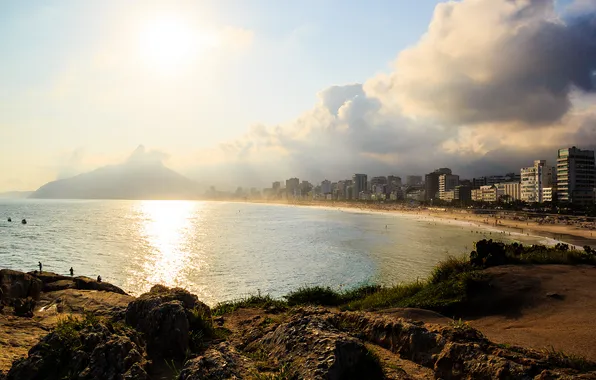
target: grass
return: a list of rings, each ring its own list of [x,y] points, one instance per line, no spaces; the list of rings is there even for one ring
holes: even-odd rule
[[[366,285],[343,291],[336,291],[329,287],[318,286],[302,287],[286,295],[283,300],[275,299],[269,296],[250,296],[236,301],[220,303],[213,310],[214,315],[221,315],[246,307],[265,308],[273,307],[283,310],[293,306],[308,305],[338,307],[343,310],[373,310],[392,307],[412,307],[433,310],[440,312],[455,312],[464,305],[473,291],[487,284],[488,277],[481,270],[497,265],[556,264],[574,265],[581,264],[596,264],[596,252],[586,247],[584,251],[572,250],[565,244],[549,247],[537,245],[525,246],[516,243],[506,244],[489,240],[480,240],[475,245],[475,250],[467,257],[451,257],[437,264],[427,280],[395,285],[390,287],[383,287],[376,285]]]
[[[268,295],[264,296],[258,295],[252,295],[247,297],[232,301],[223,302],[218,304],[212,309],[212,313],[214,316],[218,316],[233,312],[234,311],[241,308],[260,308],[264,309],[272,307],[282,310],[287,309],[287,303],[282,300],[275,299]]]
[[[554,362],[557,366],[565,368],[565,367],[574,369],[583,372],[592,371],[596,369],[596,363],[590,361],[583,357],[576,355],[572,354],[568,354],[562,351],[554,349],[552,346],[547,349],[543,351],[547,357],[547,360]]]

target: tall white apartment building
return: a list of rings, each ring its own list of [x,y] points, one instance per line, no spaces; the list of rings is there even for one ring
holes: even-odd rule
[[[521,169],[521,200],[530,203],[543,202],[543,189],[553,187],[553,182],[554,168],[547,166],[545,160],[535,160],[533,166],[527,167]]]
[[[455,189],[455,187],[459,185],[459,176],[451,174],[441,174],[439,177],[439,198],[443,200],[447,200],[446,197],[446,193],[450,191]]]

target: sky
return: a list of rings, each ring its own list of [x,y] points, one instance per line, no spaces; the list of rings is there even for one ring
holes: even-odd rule
[[[423,174],[444,165],[464,176],[502,174],[530,164],[535,159],[554,159],[557,147],[576,145],[583,148],[596,147],[596,112],[593,93],[596,86],[596,2],[592,0],[548,0],[370,1],[308,0],[300,2],[264,0],[135,1],[131,0],[0,2],[0,191],[33,190],[47,182],[124,161],[141,144],[147,147],[147,155],[205,185],[226,188],[269,185],[273,181],[297,176],[312,181],[347,178],[356,172],[383,175]]]

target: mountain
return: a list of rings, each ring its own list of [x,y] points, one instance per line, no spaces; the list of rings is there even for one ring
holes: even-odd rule
[[[74,177],[50,182],[42,186],[32,194],[29,198],[62,199],[129,199],[133,200],[150,199],[197,199],[199,195],[198,184],[191,180],[157,162],[139,162],[135,160],[130,160],[123,164],[103,167],[90,172],[78,175]]]
[[[28,197],[34,192],[30,191],[12,191],[8,192],[4,192],[0,193],[0,199],[23,199]]]

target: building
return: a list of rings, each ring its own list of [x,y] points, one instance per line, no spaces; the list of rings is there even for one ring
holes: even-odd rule
[[[451,174],[441,174],[439,177],[439,199],[447,201],[445,193],[455,189],[455,187],[459,185],[459,176]],[[453,195],[448,195],[451,197]]]
[[[498,190],[501,195],[503,201],[510,202],[522,199],[521,198],[521,189],[520,182],[507,182],[501,183],[495,185],[498,189]]]
[[[321,182],[321,193],[325,195],[328,194],[330,194],[332,191],[331,187],[331,183],[330,181],[325,179],[325,180]]]
[[[354,199],[360,199],[360,193],[366,191],[367,189],[367,175],[365,174],[354,174],[352,178],[353,194]]]
[[[500,183],[509,182],[520,182],[520,174],[512,173],[508,173],[504,175],[500,175],[486,176],[472,179],[472,185],[474,189],[478,189],[482,186],[492,185]]]
[[[542,189],[546,187],[553,187],[553,175],[554,171],[552,167],[547,166],[545,160],[535,160],[533,166],[524,168],[521,169],[521,201],[532,203],[536,202],[540,203],[543,202],[542,197]]]
[[[482,186],[480,187],[481,195],[481,200],[484,202],[495,202],[499,199],[499,195],[498,188],[494,185],[485,185],[487,186]]]
[[[411,186],[418,186],[422,184],[422,176],[411,175],[407,175],[409,176],[406,176],[406,185]]]
[[[392,175],[389,175],[387,178],[388,192],[392,192],[398,189],[401,189],[402,185],[402,181],[401,177]]]
[[[287,198],[300,196],[300,182],[298,178],[291,178],[287,180],[286,181],[286,189],[287,197],[289,197]]]
[[[542,191],[542,202],[553,202],[554,199],[556,199],[556,192],[555,188],[551,187],[547,187],[549,188],[543,188]]]
[[[481,189],[479,188],[477,189],[472,189],[471,194],[472,201],[477,202],[482,202],[483,199],[482,194],[483,194]]]
[[[582,205],[594,204],[594,188],[596,187],[595,178],[595,158],[594,151],[588,150],[582,150],[575,147],[558,149],[557,168],[556,174],[557,178],[556,184],[558,201],[564,203],[572,203]]]
[[[431,201],[438,198],[439,190],[439,176],[443,174],[452,174],[451,169],[447,168],[440,168],[431,173],[425,175],[425,201]]]
[[[471,194],[472,188],[469,186],[458,185],[453,190],[454,194],[453,199],[456,201],[465,202],[463,203],[468,202],[472,200],[472,198]]]
[[[451,202],[455,200],[455,190],[451,190],[441,193],[441,197],[440,199],[447,202]]]
[[[272,183],[272,188],[274,192],[278,192],[276,191],[280,190],[281,186],[281,182],[279,181],[277,181]]]

